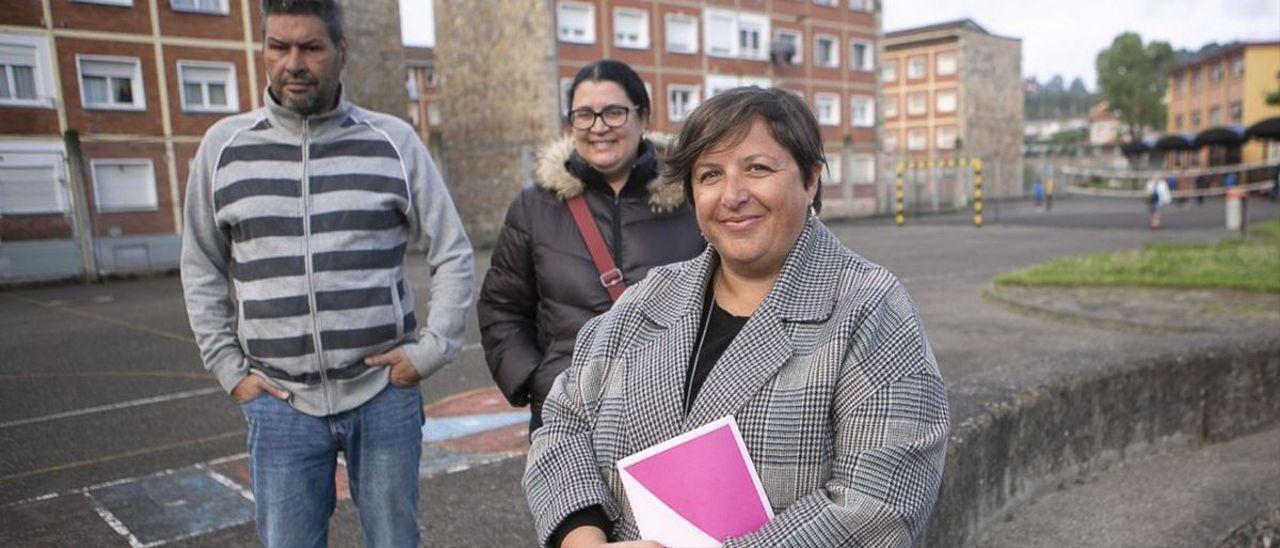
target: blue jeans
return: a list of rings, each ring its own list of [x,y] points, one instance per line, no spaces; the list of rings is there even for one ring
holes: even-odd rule
[[[335,470],[339,451],[345,455],[350,491],[361,521],[366,547],[418,547],[418,474],[421,449],[423,416],[422,397],[418,388],[388,385],[382,392],[357,408],[327,417],[315,417],[298,412],[287,403],[265,394],[241,405],[249,427],[248,441],[258,533],[264,545],[270,548],[327,546],[329,521],[336,503]]]

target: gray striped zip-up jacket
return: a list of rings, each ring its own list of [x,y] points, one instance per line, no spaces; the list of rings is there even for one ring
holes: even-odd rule
[[[208,130],[194,159],[186,193],[181,271],[188,313],[205,365],[228,393],[249,373],[261,374],[292,393],[291,404],[301,412],[321,417],[354,408],[376,395],[388,382],[387,368],[364,366],[362,359],[400,346],[423,378],[455,358],[462,346],[464,320],[472,299],[473,252],[449,194],[424,145],[406,122],[343,102],[329,113],[304,118],[286,109],[265,92],[263,108],[224,119]],[[431,273],[430,306],[425,327],[417,330],[412,289],[406,279],[405,252],[410,247],[423,251]]]

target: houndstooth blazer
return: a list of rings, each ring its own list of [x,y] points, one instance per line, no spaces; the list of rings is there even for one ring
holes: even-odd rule
[[[523,483],[542,545],[567,515],[598,504],[613,522],[612,540],[639,538],[616,468],[616,460],[727,415],[735,415],[776,517],[757,532],[728,541],[725,546],[909,546],[920,537],[935,501],[942,472],[949,421],[945,387],[913,302],[893,274],[846,249],[821,222],[811,217],[787,259],[774,286],[710,372],[687,417],[682,409],[682,387],[696,338],[705,292],[718,257],[712,248],[690,261],[653,269],[642,283],[630,288],[610,311],[588,322],[578,336],[570,368],[557,379],[543,410],[545,425],[534,434]]]

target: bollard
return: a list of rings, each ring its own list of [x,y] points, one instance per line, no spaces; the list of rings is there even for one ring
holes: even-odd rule
[[[982,188],[983,184],[982,165],[982,161],[978,158],[974,158],[971,163],[973,171],[973,197],[974,201],[973,210],[974,211],[973,220],[974,225],[979,228],[982,226],[983,218],[982,214],[983,208],[983,193]]]
[[[895,191],[895,222],[900,228],[904,223],[904,181],[903,176],[905,168],[905,163],[900,161],[896,166]]]
[[[1228,189],[1226,194],[1225,209],[1226,230],[1236,231],[1238,230],[1243,231],[1245,224],[1243,220],[1244,212],[1244,192],[1237,189]]]

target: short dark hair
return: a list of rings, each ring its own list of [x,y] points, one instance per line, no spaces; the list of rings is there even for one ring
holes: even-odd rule
[[[605,59],[593,62],[580,69],[576,75],[567,93],[567,104],[569,109],[573,109],[573,100],[577,87],[584,81],[610,81],[619,85],[624,91],[631,102],[635,104],[640,115],[648,117],[650,110],[650,99],[643,81],[637,73],[627,64],[616,60]]]
[[[322,20],[334,45],[338,46],[344,39],[342,8],[336,0],[262,0],[262,25],[265,34],[267,17],[274,14],[297,15],[314,15]]]
[[[662,175],[665,181],[682,185],[687,199],[692,204],[692,174],[694,165],[703,154],[722,144],[735,145],[745,138],[755,118],[763,121],[773,139],[789,152],[798,165],[803,178],[802,183],[807,189],[816,168],[821,178],[821,170],[826,163],[820,129],[814,114],[801,98],[790,92],[777,88],[766,89],[752,86],[735,88],[717,94],[699,106],[688,116],[662,161]],[[821,181],[818,179],[813,205],[816,212],[821,210]]]

